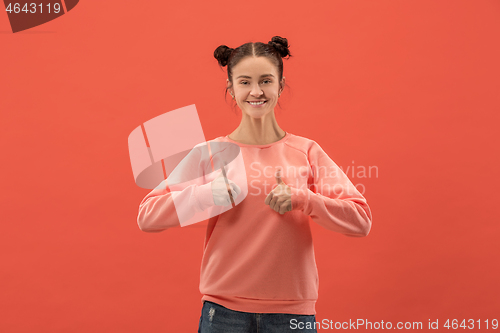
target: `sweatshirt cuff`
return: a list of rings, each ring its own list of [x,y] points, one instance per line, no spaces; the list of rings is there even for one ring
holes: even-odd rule
[[[307,212],[308,207],[309,203],[308,193],[309,189],[299,189],[294,187],[290,187],[291,191],[292,210],[300,210],[304,212]]]
[[[198,207],[203,211],[210,207],[214,206],[215,205],[212,192],[211,186],[211,182],[208,183],[203,185],[197,186],[196,187],[196,191],[195,189],[194,195],[198,204]]]

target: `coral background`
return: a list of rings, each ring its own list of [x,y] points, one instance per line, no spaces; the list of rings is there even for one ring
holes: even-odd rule
[[[439,320],[440,327],[448,319],[483,320],[500,319],[498,189],[500,84],[499,1],[434,0],[335,0],[309,2],[135,1],[81,1],[71,12],[46,24],[13,34],[6,13],[0,12],[0,112],[2,161],[0,257],[0,332],[196,332],[201,311],[199,273],[205,229],[193,226],[153,234],[140,231],[136,220],[140,201],[149,191],[135,185],[126,144],[129,132],[154,116],[195,103],[207,140],[233,132],[241,120],[224,97],[226,74],[218,66],[212,52],[222,43],[234,48],[248,41],[269,41],[275,34],[288,38],[292,57],[284,62],[287,85],[276,110],[276,119],[283,130],[315,140],[343,168],[366,197],[373,214],[373,228],[367,238],[352,238],[312,225],[320,282],[316,320],[348,321],[397,322]],[[371,176],[352,174],[352,170],[373,166]]]

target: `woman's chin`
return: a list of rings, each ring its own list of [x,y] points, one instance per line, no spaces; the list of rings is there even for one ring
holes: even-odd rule
[[[260,108],[256,108],[249,106],[245,108],[244,107],[244,112],[248,115],[255,118],[259,118],[268,114],[274,109],[267,106]]]

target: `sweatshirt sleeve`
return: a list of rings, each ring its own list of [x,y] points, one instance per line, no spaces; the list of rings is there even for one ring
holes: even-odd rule
[[[372,220],[372,214],[366,200],[356,188],[345,174],[314,140],[308,152],[308,159],[313,172],[313,184],[308,188],[297,188],[291,187],[292,195],[292,209],[302,210],[306,215],[310,216],[312,220],[325,228],[332,231],[341,233],[347,236],[360,237],[367,236],[371,230]]]
[[[137,220],[138,225],[141,231],[150,232],[158,232],[180,225],[177,209],[182,209],[183,213],[183,217],[187,219],[191,217],[197,212],[201,212],[214,205],[213,197],[210,182],[205,184],[205,177],[201,177],[199,182],[190,185],[180,191],[171,191],[168,185],[168,180],[170,177],[163,181],[154,189],[144,197],[139,206],[139,210]],[[194,148],[181,162],[171,174],[193,175],[200,171],[200,151]],[[177,208],[174,204],[174,198],[177,204]],[[182,203],[181,207],[178,203]]]

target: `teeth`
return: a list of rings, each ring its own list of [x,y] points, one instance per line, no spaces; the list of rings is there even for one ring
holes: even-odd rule
[[[261,101],[263,102],[249,102],[250,104],[255,105],[259,105],[264,103],[266,101]]]

